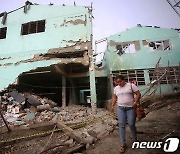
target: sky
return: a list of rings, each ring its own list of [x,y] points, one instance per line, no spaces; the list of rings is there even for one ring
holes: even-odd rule
[[[61,4],[69,5],[73,5],[75,1],[76,5],[90,6],[92,2],[93,10],[93,17],[94,15],[93,24],[93,39],[94,41],[102,39],[109,36],[120,32],[130,28],[135,27],[138,23],[145,26],[149,25],[154,26],[159,26],[163,28],[180,28],[180,18],[170,6],[166,0],[29,0],[34,3],[43,4],[49,4],[50,2],[56,5],[63,5]],[[5,11],[8,12],[16,9],[24,5],[26,0],[0,0],[0,13]],[[97,53],[101,53],[104,49],[99,44]],[[102,45],[103,47],[103,42]]]

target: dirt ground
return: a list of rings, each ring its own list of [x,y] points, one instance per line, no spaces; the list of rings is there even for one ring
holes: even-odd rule
[[[140,142],[147,141],[156,141],[154,142],[164,141],[170,137],[180,137],[180,120],[179,122],[180,114],[180,100],[176,98],[177,99],[170,99],[160,100],[155,102],[148,107],[145,112],[149,112],[146,117],[142,120],[136,123],[138,134],[138,138]],[[75,154],[120,154],[120,141],[119,137],[118,126],[116,126],[113,132],[108,135],[107,134],[102,138],[93,144],[87,146],[85,151],[80,150]],[[30,154],[35,153],[39,153],[36,151],[43,151],[39,149],[42,149],[49,140],[49,136],[43,137],[35,138],[31,140],[16,142],[15,146],[19,147],[23,146],[24,149],[21,149],[17,151],[11,151],[11,154],[16,154],[23,153]],[[165,153],[162,148],[160,149],[132,149],[131,147],[133,142],[131,140],[131,134],[129,129],[127,125],[126,131],[127,149],[125,153],[130,154],[159,154]],[[59,145],[65,138],[60,138],[60,133],[54,133],[50,146]],[[27,134],[25,135],[31,134],[37,132],[37,130],[25,130],[18,132],[14,132],[17,136],[21,134]],[[6,134],[0,136],[3,139],[11,137],[13,133],[10,135]],[[51,129],[47,127],[43,128],[43,130],[38,130],[38,132],[44,131],[46,129]],[[180,153],[180,148],[173,153]],[[52,130],[54,126],[50,126]],[[25,146],[22,145],[27,145],[27,149]],[[70,143],[74,145],[74,142]],[[38,142],[38,145],[34,144]],[[29,148],[28,145],[32,145]],[[54,152],[55,154],[60,152]]]
[[[180,116],[180,101],[178,100],[166,100],[164,101],[168,104],[161,108],[160,107],[157,111],[156,109],[148,114],[147,115],[142,121],[138,121],[136,124],[138,133],[138,139],[140,142],[145,141],[163,141],[167,139],[169,137],[180,137],[180,120],[179,122]],[[119,154],[120,141],[119,137],[118,128],[113,132],[113,133],[99,141],[93,146],[92,146],[87,150],[82,153],[84,154]],[[137,154],[160,154],[165,153],[162,148],[160,149],[133,149],[131,148],[132,144],[130,131],[128,127],[128,125],[126,131],[127,149],[125,153],[130,154],[136,153]],[[172,153],[180,153],[180,148],[177,148],[179,149]],[[174,131],[176,133],[170,134],[168,134]]]

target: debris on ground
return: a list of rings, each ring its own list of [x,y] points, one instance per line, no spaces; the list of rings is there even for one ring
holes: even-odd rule
[[[0,144],[2,147],[1,151],[8,151],[10,145],[11,146],[10,151],[15,153],[16,150],[18,154],[20,144],[24,147],[34,147],[29,149],[29,153],[35,152],[37,151],[43,153],[49,151],[60,151],[64,153],[69,152],[74,152],[80,149],[85,149],[91,146],[98,140],[105,136],[109,135],[117,127],[118,123],[110,112],[103,108],[98,108],[96,114],[94,114],[91,107],[80,105],[73,105],[65,107],[60,107],[54,102],[46,98],[41,98],[33,94],[27,93],[19,93],[16,91],[10,91],[12,92],[5,91],[1,97],[2,113],[9,126],[12,131],[9,133],[2,120],[1,123],[1,140]],[[42,142],[37,143],[33,141],[39,138]],[[48,136],[49,134],[51,134],[49,139]],[[20,148],[23,152],[23,147]],[[28,151],[26,148],[26,154]],[[7,138],[7,140],[3,139]]]
[[[103,142],[115,133],[117,142],[115,145],[119,146],[119,135],[117,132],[119,128],[118,125],[117,116],[102,108],[97,108],[97,113],[94,114],[91,107],[80,105],[72,105],[65,107],[60,107],[54,102],[46,98],[42,98],[33,94],[27,93],[19,93],[16,91],[7,92],[6,90],[0,98],[1,111],[11,130],[11,132],[8,131],[2,119],[0,117],[0,153],[14,153],[12,154],[24,153],[28,154],[35,153],[51,153],[49,154],[58,153],[76,153],[80,152],[91,153],[102,153],[106,152],[108,154],[112,152],[118,153],[118,147],[114,147],[112,143],[107,142]],[[175,118],[179,117],[177,111],[179,109],[179,105],[177,99],[167,99],[165,100],[157,100],[147,104],[145,109],[147,117],[137,123],[138,127],[138,133],[142,141],[147,141],[151,139],[158,140],[164,140],[164,137],[179,134],[177,125],[174,118],[172,121],[173,113]],[[168,112],[169,117],[165,121],[161,121]],[[128,149],[129,153],[132,152],[132,149]],[[166,129],[166,122],[168,126]],[[167,132],[165,134],[161,132]],[[102,142],[105,145],[101,145]]]

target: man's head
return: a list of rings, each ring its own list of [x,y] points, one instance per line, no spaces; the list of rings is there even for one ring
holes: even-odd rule
[[[115,79],[117,84],[122,87],[125,85],[125,80],[123,75],[118,75],[118,77],[117,75]]]

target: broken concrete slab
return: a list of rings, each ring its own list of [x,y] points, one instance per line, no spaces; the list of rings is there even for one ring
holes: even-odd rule
[[[29,120],[33,120],[35,118],[35,114],[33,113],[28,113],[25,117],[24,119],[27,121]]]
[[[51,111],[56,112],[60,112],[60,109],[57,107],[55,107],[51,109],[53,110]]]
[[[46,110],[49,111],[51,110],[51,108],[49,104],[43,104],[45,105],[41,105],[37,106],[37,111],[41,111],[39,112],[44,111]]]
[[[21,103],[25,101],[25,99],[22,94],[21,94],[16,91],[13,91],[8,94],[13,97],[17,102]]]
[[[42,103],[33,96],[29,96],[28,100],[27,100],[31,105],[35,106],[42,105]]]

